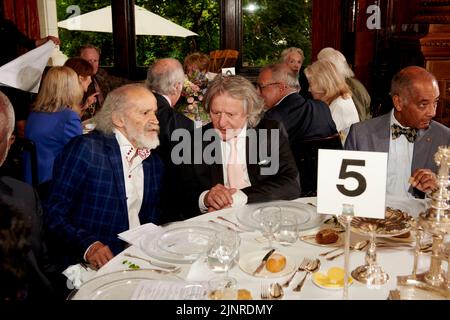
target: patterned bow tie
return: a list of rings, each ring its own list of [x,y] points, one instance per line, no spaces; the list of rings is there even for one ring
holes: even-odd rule
[[[392,128],[392,139],[397,139],[401,135],[403,134],[409,142],[414,143],[417,137],[417,134],[418,130],[414,128],[404,128],[398,125],[394,124],[393,124],[391,128]]]

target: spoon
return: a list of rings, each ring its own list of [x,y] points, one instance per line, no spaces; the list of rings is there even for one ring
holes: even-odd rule
[[[270,284],[270,295],[272,299],[281,299],[284,295],[284,291],[281,285],[277,282]]]

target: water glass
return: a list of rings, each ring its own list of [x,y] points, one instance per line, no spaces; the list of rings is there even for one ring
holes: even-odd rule
[[[298,222],[297,215],[291,212],[282,212],[281,217],[279,229],[276,235],[277,241],[284,244],[292,244],[296,242],[298,237]]]
[[[208,285],[209,290],[208,297],[211,300],[237,300],[237,282],[235,278],[231,278],[229,277],[225,278],[221,277],[217,277],[209,280]]]
[[[281,219],[281,208],[276,206],[267,206],[269,207],[264,207],[260,209],[260,225],[262,229],[263,236],[267,238],[269,242],[268,250],[273,248],[272,242],[275,233],[279,230]]]
[[[239,253],[240,239],[239,235],[234,231],[229,230],[217,232],[211,241],[207,255],[207,263],[210,269],[216,272],[226,272],[226,276],[228,273],[228,271],[235,263]]]

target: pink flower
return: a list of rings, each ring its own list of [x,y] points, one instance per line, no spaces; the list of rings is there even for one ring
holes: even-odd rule
[[[187,102],[190,104],[192,104],[194,101],[194,97],[191,96],[187,98]]]

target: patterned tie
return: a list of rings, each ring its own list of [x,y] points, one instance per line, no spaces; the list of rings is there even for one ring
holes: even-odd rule
[[[150,156],[151,152],[151,150],[147,148],[138,148],[135,153],[135,151],[134,147],[130,147],[130,148],[127,153],[126,158],[129,163],[131,163],[136,154],[143,160]]]
[[[245,165],[237,163],[237,136],[228,141],[231,149],[229,161],[227,166],[228,182],[230,188],[242,189],[248,186],[244,179],[245,173]]]
[[[417,137],[417,132],[418,130],[414,128],[404,128],[396,124],[393,124],[391,128],[392,128],[392,139],[397,139],[399,136],[403,134],[409,142],[414,143]]]

